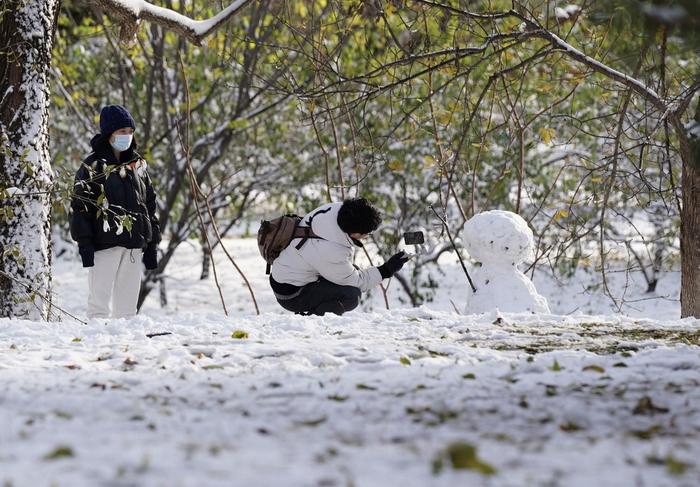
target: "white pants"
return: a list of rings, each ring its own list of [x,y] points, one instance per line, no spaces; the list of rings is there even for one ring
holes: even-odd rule
[[[87,318],[110,318],[110,300],[113,305],[113,318],[120,318],[134,316],[137,310],[137,303],[141,280],[141,270],[143,251],[139,249],[127,249],[119,246],[104,250],[96,251],[94,257],[94,266],[89,269],[89,289]]]

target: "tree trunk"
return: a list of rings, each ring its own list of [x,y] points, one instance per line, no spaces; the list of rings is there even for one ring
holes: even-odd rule
[[[205,211],[202,216],[204,220],[204,228],[200,229],[201,237],[202,261],[200,280],[208,280],[211,272],[211,261],[213,249],[210,248],[210,244],[213,245],[216,241],[216,236],[213,230],[210,233],[210,227],[216,224],[216,220],[212,221],[212,217],[215,219],[219,209],[217,208],[211,210],[211,218]],[[224,229],[222,236],[226,234],[228,229]]]
[[[161,308],[166,308],[168,304],[167,290],[166,286],[166,282],[164,277],[161,273],[159,280],[159,290],[160,304]]]
[[[681,318],[693,316],[700,319],[700,161],[696,147],[690,147],[686,153],[688,158],[684,158],[682,180],[681,242]],[[687,141],[689,146],[696,145]]]
[[[0,317],[19,317],[33,319],[49,319],[51,290],[50,192],[53,179],[48,148],[48,113],[49,95],[48,76],[51,63],[51,54],[60,0],[6,0],[0,8],[0,148],[0,218]]]
[[[209,248],[205,241],[202,246],[202,265],[200,277],[200,280],[205,280],[209,279],[211,268],[211,256],[212,254]]]

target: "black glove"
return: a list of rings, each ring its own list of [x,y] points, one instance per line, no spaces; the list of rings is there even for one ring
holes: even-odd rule
[[[383,279],[388,278],[392,276],[402,268],[405,263],[409,260],[409,256],[407,256],[403,250],[391,257],[384,263],[378,267],[378,271],[379,270]]]
[[[79,243],[79,254],[82,260],[83,267],[87,268],[94,266],[94,254],[95,252],[93,243]]]
[[[158,267],[157,250],[157,243],[150,242],[146,248],[142,260],[144,265],[147,270],[154,270]]]

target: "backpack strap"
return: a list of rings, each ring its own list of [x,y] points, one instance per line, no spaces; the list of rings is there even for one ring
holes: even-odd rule
[[[322,239],[322,237],[317,236],[312,229],[312,221],[317,215],[329,212],[332,208],[326,208],[328,209],[318,211],[311,216],[308,221],[308,226],[304,227],[297,225],[294,234],[294,238],[301,238],[301,240],[295,247],[298,251],[302,248],[309,238]]]

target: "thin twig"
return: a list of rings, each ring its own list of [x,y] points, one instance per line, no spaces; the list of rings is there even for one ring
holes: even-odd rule
[[[223,243],[223,239],[206,196],[202,191],[199,185],[193,168],[191,162],[191,158],[187,152],[187,159],[188,169],[190,173],[191,183],[195,192],[194,196],[199,215],[198,197],[202,197],[210,219],[212,227],[218,240],[216,244],[220,243],[223,251],[229,260],[243,280],[248,290],[254,305],[255,310],[257,315],[260,315],[260,310],[254,292],[250,283],[246,276],[226,247]],[[212,247],[209,243],[208,233],[203,223],[203,219],[200,214],[200,220],[210,251]],[[181,66],[184,74],[184,65],[180,57]],[[186,92],[187,99],[189,100],[189,88]],[[213,251],[211,257],[212,264],[214,264]],[[214,274],[216,280],[216,273],[215,266],[213,266]],[[185,83],[187,87],[187,78],[185,77]],[[189,120],[188,122],[188,131],[189,129]]]
[[[385,303],[385,306],[388,311],[390,309],[387,291],[388,293],[388,286],[384,286],[384,285],[381,281],[380,284],[380,288],[382,292]],[[362,247],[367,258],[370,264],[370,266],[374,266],[374,265],[370,256],[365,246]]]
[[[49,303],[51,307],[55,308],[59,311],[72,318],[84,325],[88,324],[87,322],[80,319],[75,316],[62,308],[53,303],[51,299],[37,290],[32,288],[32,286],[27,284],[23,282],[11,275],[1,270],[0,269],[0,274],[9,279],[23,286],[43,300]],[[46,317],[50,319],[50,316]]]
[[[429,205],[429,207],[441,222],[453,247],[455,250],[459,259],[461,265],[466,276],[473,291],[476,292],[476,288],[469,274],[465,264],[461,255],[455,244],[448,226],[446,219],[439,215],[432,205]]]
[[[220,298],[225,315],[228,316],[228,313],[222,289],[220,285],[212,248],[208,235],[208,233],[199,204],[199,195],[197,190],[198,186],[196,181],[196,177],[191,162],[191,148],[189,144],[191,116],[191,110],[189,87],[188,79],[182,57],[178,55],[184,82],[187,114],[186,121],[187,125],[186,127],[185,140],[183,141],[179,128],[178,132],[184,153],[190,178],[190,184],[192,196],[195,204],[203,236],[209,251],[215,282]]]

